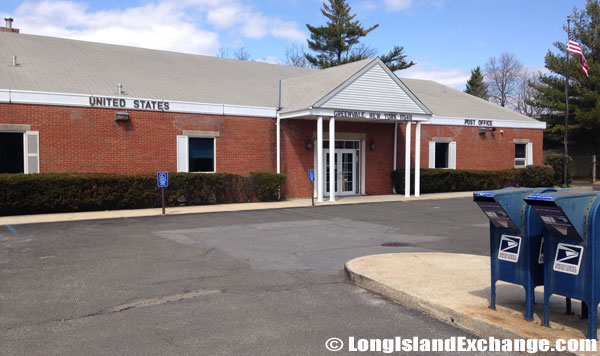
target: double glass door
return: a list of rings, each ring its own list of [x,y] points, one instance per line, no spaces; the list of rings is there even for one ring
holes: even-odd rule
[[[335,181],[334,183],[335,189],[334,195],[353,195],[357,194],[357,150],[353,149],[335,149],[334,162],[334,173]],[[324,155],[325,189],[325,195],[330,195],[330,158],[329,149],[323,149]]]

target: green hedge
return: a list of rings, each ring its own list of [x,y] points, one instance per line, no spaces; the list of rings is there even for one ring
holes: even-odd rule
[[[155,174],[38,174],[32,175],[0,174],[0,216],[27,214],[147,208],[161,207],[161,198]],[[217,204],[222,203],[250,201],[270,201],[284,199],[286,177],[279,174],[258,172],[245,176],[222,173],[211,174],[169,173],[169,187],[165,190],[166,206]]]
[[[554,170],[554,180],[553,178],[554,185],[562,186],[564,182],[563,172],[564,162],[563,155],[557,154],[549,155],[544,159],[544,164],[547,165],[552,166]],[[573,159],[569,155],[567,166],[567,182],[569,185],[572,181],[573,173]]]
[[[420,189],[421,193],[451,192],[462,191],[489,190],[498,189],[510,186],[517,186],[538,187],[553,186],[554,169],[549,166],[529,166],[523,169],[514,169],[494,171],[472,170],[428,169],[421,169]],[[392,172],[392,181],[396,192],[400,194],[404,194],[404,184],[405,170],[397,170]],[[414,169],[411,172],[411,190],[414,190]]]

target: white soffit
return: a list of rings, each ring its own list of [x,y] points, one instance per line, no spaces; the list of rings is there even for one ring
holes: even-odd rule
[[[324,98],[314,106],[320,107],[350,110],[354,110],[403,113],[428,114],[407,92],[402,86],[399,80],[394,80],[387,71],[383,68],[381,63],[375,61],[374,65],[348,83]]]

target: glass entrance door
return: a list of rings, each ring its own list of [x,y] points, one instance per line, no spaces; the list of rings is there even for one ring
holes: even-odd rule
[[[336,149],[334,157],[334,172],[335,180],[334,184],[335,188],[335,195],[357,195],[357,188],[356,179],[357,169],[356,150],[352,149]],[[324,156],[325,188],[325,195],[330,195],[330,174],[330,160],[329,149],[324,149]]]

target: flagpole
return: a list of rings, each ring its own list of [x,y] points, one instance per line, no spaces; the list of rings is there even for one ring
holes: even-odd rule
[[[568,94],[569,72],[569,53],[568,48],[566,54],[566,72],[565,91],[566,101],[565,120],[564,143],[563,171],[563,175],[564,185],[566,187],[568,182],[567,181],[568,154],[568,122],[569,108],[568,104],[569,100]],[[569,43],[570,23],[570,16],[567,16],[567,47]]]

